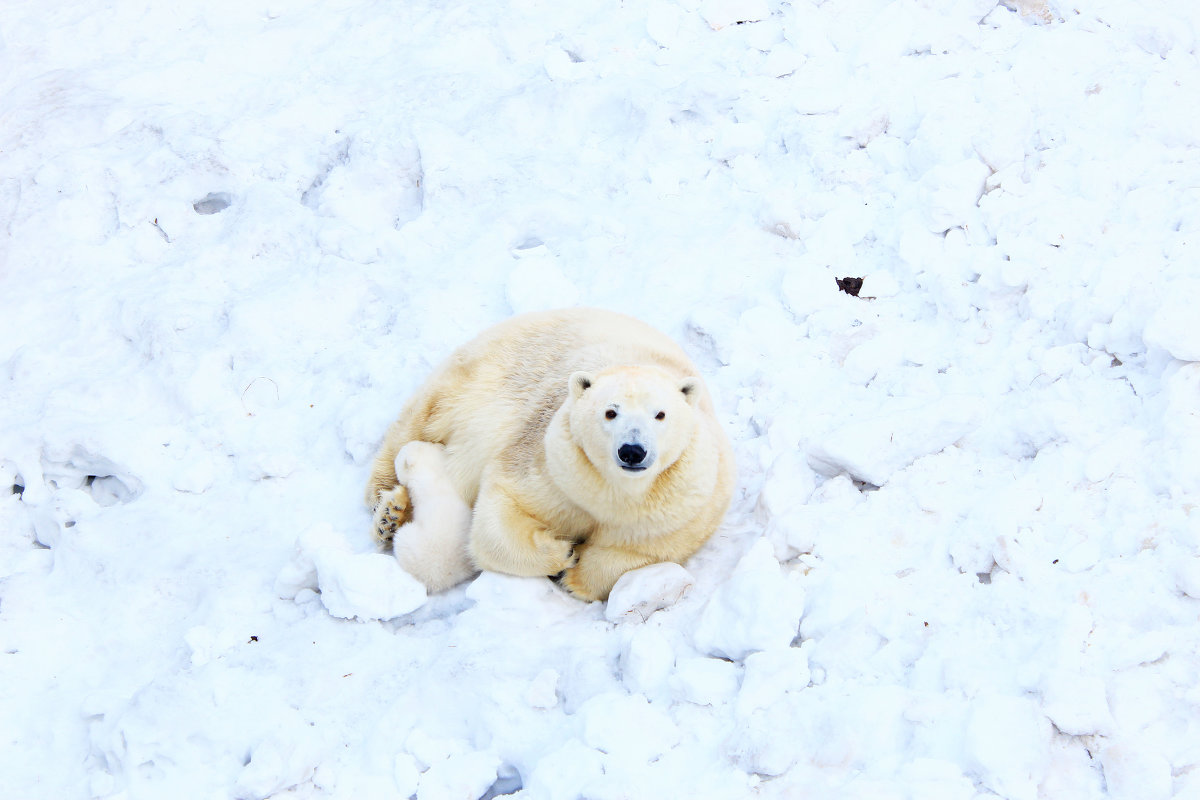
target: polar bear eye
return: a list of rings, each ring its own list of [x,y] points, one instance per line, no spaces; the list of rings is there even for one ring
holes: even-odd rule
[[[617,416],[617,412],[612,409],[608,409],[605,413],[606,419],[611,420],[615,419]]]
[[[665,419],[666,415],[664,411],[661,411],[656,414],[655,419],[659,421],[661,421]]]

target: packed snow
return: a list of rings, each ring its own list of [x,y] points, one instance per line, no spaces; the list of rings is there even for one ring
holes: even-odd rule
[[[437,2],[222,0],[174,3],[9,0],[0,12],[0,796],[8,798],[732,798],[1162,800],[1200,798],[1200,239],[1200,5],[1180,0],[720,0]],[[693,560],[626,575],[607,604],[578,602],[549,580],[486,574],[431,596],[372,540],[362,494],[374,449],[407,396],[454,347],[513,313],[570,305],[604,306],[640,317],[679,339],[701,369],[737,451],[739,487],[723,527]],[[864,278],[858,297],[838,289],[843,277]]]

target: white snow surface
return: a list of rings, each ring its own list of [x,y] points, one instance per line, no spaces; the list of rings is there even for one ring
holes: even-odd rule
[[[722,0],[431,2],[225,0],[173,3],[8,0],[0,9],[0,796],[7,798],[662,798],[1083,799],[1200,797],[1200,66],[1200,5],[1180,0]],[[407,396],[456,345],[513,313],[568,304],[608,307],[641,317],[681,340],[707,379],[737,452],[738,489],[723,527],[685,569],[628,581],[618,609],[575,601],[550,581],[488,574],[429,598],[373,546],[361,494],[374,448]],[[838,291],[838,277],[864,277],[860,298]]]

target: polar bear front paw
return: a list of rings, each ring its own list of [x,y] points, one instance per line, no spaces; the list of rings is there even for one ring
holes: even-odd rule
[[[576,597],[587,602],[607,599],[615,583],[625,573],[654,563],[655,559],[647,555],[618,548],[598,546],[589,543],[585,543],[578,548],[579,563],[563,575],[560,584]]]
[[[539,555],[546,566],[545,575],[556,575],[572,568],[578,563],[578,556],[575,550],[575,544],[572,540],[556,538],[549,535],[545,535],[537,538],[536,544]]]
[[[380,542],[390,542],[399,528],[411,519],[412,510],[407,489],[403,485],[395,487],[391,490],[382,494],[374,514],[374,531],[377,538]]]
[[[605,599],[607,591],[599,590],[589,584],[583,570],[575,565],[564,573],[559,581],[560,585],[566,589],[575,597],[585,602],[590,602]]]

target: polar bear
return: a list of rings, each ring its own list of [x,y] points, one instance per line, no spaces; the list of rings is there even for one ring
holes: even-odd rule
[[[520,315],[494,326],[457,350],[427,381],[392,424],[375,459],[366,494],[379,539],[397,539],[396,553],[430,554],[431,536],[446,541],[440,568],[408,569],[434,592],[481,569],[525,576],[558,576],[571,593],[584,600],[605,600],[617,579],[627,571],[663,561],[682,563],[704,544],[721,522],[732,497],[735,475],[731,444],[715,415],[711,398],[694,365],[669,337],[632,317],[597,309],[572,309]],[[452,513],[432,521],[420,511],[421,498],[439,479],[452,486],[471,516]],[[398,456],[409,445],[427,485],[398,476]],[[415,523],[421,544],[410,549],[403,541]],[[412,451],[410,443],[430,443],[440,448]]]
[[[431,593],[447,589],[469,578],[476,572],[469,559],[467,538],[473,511],[461,497],[449,478],[443,445],[411,440],[398,451],[394,463],[395,474],[400,484],[406,488],[411,502],[410,520],[404,525],[403,534],[393,540],[395,558],[406,572],[419,580]]]

